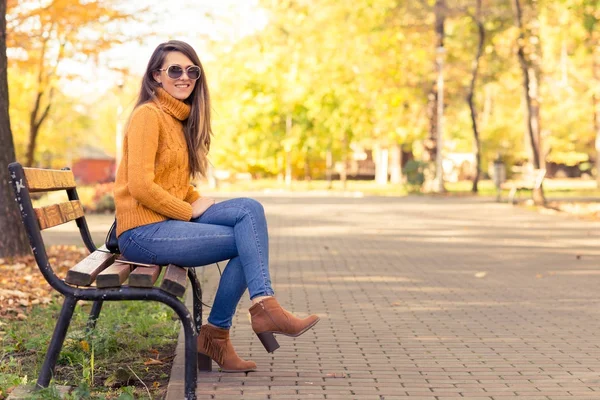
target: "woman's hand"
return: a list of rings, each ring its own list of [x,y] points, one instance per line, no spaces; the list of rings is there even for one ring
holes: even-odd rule
[[[200,197],[191,204],[192,206],[192,218],[197,218],[201,216],[209,207],[215,204],[215,200],[211,198],[205,197]]]

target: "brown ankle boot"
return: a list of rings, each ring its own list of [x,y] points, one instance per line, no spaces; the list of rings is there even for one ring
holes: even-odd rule
[[[229,330],[218,328],[207,324],[202,326],[198,338],[198,347],[199,359],[201,354],[208,356],[218,364],[223,372],[246,372],[256,370],[257,366],[253,361],[247,361],[242,359],[237,355],[229,338]]]
[[[249,310],[251,315],[252,327],[254,331],[267,351],[271,353],[275,351],[279,346],[273,335],[274,333],[294,337],[298,337],[312,327],[319,321],[319,317],[315,315],[310,315],[309,317],[302,319],[296,317],[281,307],[274,297],[269,297],[253,305]]]

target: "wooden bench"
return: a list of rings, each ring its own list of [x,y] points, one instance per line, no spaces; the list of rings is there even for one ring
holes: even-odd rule
[[[73,173],[69,170],[56,170],[24,168],[18,163],[10,163],[9,170],[12,183],[23,221],[36,262],[41,272],[50,285],[64,296],[64,302],[37,381],[38,387],[48,387],[70,323],[77,301],[86,300],[94,302],[88,319],[87,330],[94,329],[104,301],[137,300],[159,301],[171,307],[179,317],[183,326],[185,337],[185,400],[195,400],[198,360],[202,370],[211,370],[211,360],[207,357],[197,358],[197,338],[202,322],[202,292],[194,268],[185,269],[174,265],[162,267],[157,265],[133,264],[116,254],[110,253],[105,246],[97,249],[92,240],[77,192]],[[63,280],[56,275],[49,261],[41,234],[42,230],[74,220],[78,226],[82,239],[90,254],[71,268]],[[34,208],[30,193],[65,190],[70,201]],[[191,313],[179,298],[184,295],[188,278],[193,289],[193,312]],[[161,269],[166,269],[162,280],[157,282]]]
[[[526,190],[532,191],[541,187],[546,175],[546,169],[523,169],[520,177],[516,180],[504,182],[501,186],[502,189],[509,189],[508,201],[512,204],[516,204],[516,196],[519,191]]]

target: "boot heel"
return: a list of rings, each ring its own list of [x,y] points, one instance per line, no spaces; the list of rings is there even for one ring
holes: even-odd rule
[[[267,352],[272,353],[280,347],[272,332],[262,332],[264,333],[257,334],[257,335]]]
[[[207,372],[211,372],[212,370],[212,361],[210,357],[204,354],[200,353],[198,353],[198,368],[200,371]]]

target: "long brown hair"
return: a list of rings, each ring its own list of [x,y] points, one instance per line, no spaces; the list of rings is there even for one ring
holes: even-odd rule
[[[140,93],[135,107],[157,98],[155,92],[160,85],[154,78],[154,73],[162,67],[167,54],[174,51],[181,52],[200,68],[201,74],[191,94],[184,102],[191,106],[190,116],[184,122],[184,130],[188,151],[189,167],[191,176],[201,175],[206,177],[207,161],[207,155],[210,149],[211,135],[210,97],[204,70],[196,52],[189,44],[181,41],[173,40],[160,44],[155,50],[150,58],[142,81]]]

